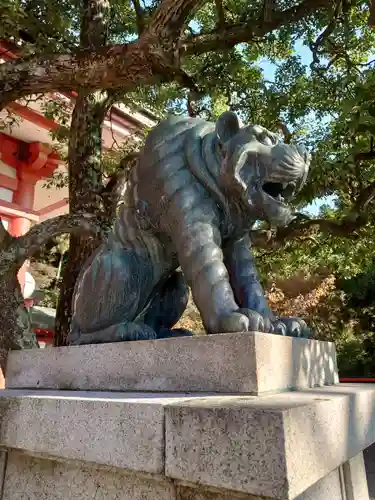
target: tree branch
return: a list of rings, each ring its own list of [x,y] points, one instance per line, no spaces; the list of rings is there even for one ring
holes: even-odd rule
[[[367,208],[370,202],[374,199],[375,195],[375,182],[371,182],[365,189],[363,189],[356,201],[353,208],[352,212],[357,213],[357,214],[363,211],[367,210]]]
[[[371,150],[367,152],[359,152],[354,154],[354,160],[360,162],[365,161],[369,161],[375,159],[375,151],[373,150]]]
[[[30,258],[50,239],[58,235],[66,233],[87,233],[96,235],[102,233],[99,216],[92,216],[85,214],[68,214],[46,220],[34,226],[24,235],[17,238],[11,243],[15,245],[15,253],[16,259],[20,265],[26,260]]]
[[[276,10],[270,11],[269,20],[265,21],[260,18],[252,18],[247,22],[226,26],[225,29],[215,30],[210,33],[197,35],[186,38],[182,43],[182,52],[188,54],[199,54],[210,51],[229,49],[240,43],[249,42],[260,39],[267,34],[285,25],[293,24],[309,16],[317,11],[332,6],[332,0],[304,0],[300,3],[284,11]]]
[[[282,133],[284,137],[284,141],[287,145],[288,144],[291,142],[293,135],[293,133],[291,133],[285,122],[284,122],[280,120],[275,123],[275,128],[279,129]]]
[[[222,0],[215,0],[216,9],[217,13],[218,23],[218,28],[222,28],[224,27],[226,23],[225,18],[225,14],[224,12]]]
[[[107,214],[109,222],[113,221],[116,214],[116,210],[122,196],[125,184],[131,169],[135,167],[139,157],[139,152],[134,152],[126,155],[121,161],[119,166],[119,170],[114,173],[102,190],[100,194],[103,202],[105,214]]]
[[[250,232],[250,237],[254,246],[271,249],[278,249],[285,245],[286,242],[292,239],[311,239],[313,235],[318,232],[332,236],[347,238],[354,238],[358,237],[357,231],[368,223],[368,205],[372,202],[375,197],[375,181],[367,186],[360,194],[347,215],[340,220],[334,219],[311,219],[307,217],[298,217],[291,222],[287,227],[278,228],[275,233],[268,229],[255,230]]]
[[[199,99],[199,94],[191,90],[188,92],[187,101],[187,111],[189,116],[191,117],[195,117],[199,114],[199,110],[197,108],[197,102]]]
[[[143,32],[145,27],[144,12],[139,0],[132,0],[136,16],[136,21],[138,33],[140,36]]]
[[[97,47],[95,32],[100,26],[100,41],[104,44],[106,33],[100,25],[104,16],[97,15],[94,22],[84,20],[90,17],[88,10],[94,11],[101,2],[85,0],[84,7],[85,12],[81,40],[81,48],[72,54],[57,54],[39,57],[35,56],[11,61],[0,65],[0,109],[23,96],[36,93],[46,93],[50,91],[68,91],[79,88],[83,89],[87,92],[102,89],[120,89],[124,92],[134,89],[137,85],[154,83],[173,79],[178,68],[178,45],[175,40],[180,40],[180,32],[187,17],[198,4],[199,0],[163,0],[154,13],[147,31],[137,40],[128,44]],[[99,9],[108,9],[109,2],[104,0]]]
[[[91,90],[117,88],[121,87],[125,90],[131,89],[142,81],[152,81],[155,77],[150,68],[150,64],[145,55],[140,40],[134,43],[102,48],[96,51],[88,50],[80,50],[73,54],[59,54],[41,57],[37,56],[9,61],[0,65],[0,110],[11,102],[27,95],[38,93],[46,93],[52,91],[68,91],[81,87],[89,91]],[[145,72],[136,70],[144,64]]]
[[[177,36],[177,40],[175,40],[176,46],[180,39],[181,32],[188,18],[192,16],[198,8],[208,1],[206,0],[163,0],[156,10],[149,24],[148,31],[152,36],[156,35],[164,39],[172,40]]]
[[[375,26],[375,0],[369,0],[367,1],[369,10],[368,25],[372,27],[373,26]]]
[[[335,7],[334,12],[329,23],[323,32],[319,35],[314,43],[310,45],[311,52],[313,57],[312,66],[313,66],[319,63],[319,59],[318,55],[319,49],[322,45],[325,40],[330,36],[335,28],[338,16],[340,15],[342,6],[341,0],[338,0]]]
[[[80,34],[80,43],[82,48],[94,50],[101,46],[105,45],[107,40],[108,24],[110,5],[109,0],[83,0],[83,10],[84,10],[82,18]]]
[[[350,214],[341,220],[327,219],[312,219],[294,222],[283,228],[278,228],[276,232],[268,230],[257,230],[251,231],[250,236],[253,245],[265,249],[278,249],[284,246],[286,242],[295,239],[299,239],[303,240],[310,239],[318,232],[328,235],[345,238],[354,238],[358,236],[356,231],[367,224],[367,216],[364,214],[354,216]]]
[[[262,15],[264,21],[269,21],[272,16],[273,12],[278,10],[277,5],[277,0],[264,0],[263,2]]]
[[[31,94],[58,91],[62,92],[80,88],[89,91],[101,89],[121,89],[125,92],[133,89],[140,84],[145,85],[175,79],[180,65],[180,57],[185,54],[198,54],[209,51],[227,49],[243,42],[257,41],[264,36],[282,26],[298,22],[317,11],[331,6],[331,0],[304,0],[292,8],[282,11],[272,11],[269,22],[254,18],[248,22],[236,24],[205,34],[191,36],[185,39],[181,38],[181,32],[188,19],[206,0],[163,0],[154,13],[148,27],[138,40],[131,43],[99,48],[95,51],[90,49],[80,50],[70,54],[57,54],[40,57],[36,56],[10,61],[0,65],[0,110],[12,101]]]

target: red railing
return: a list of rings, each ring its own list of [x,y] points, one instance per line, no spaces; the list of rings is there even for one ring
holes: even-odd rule
[[[369,377],[340,377],[340,383],[375,383],[375,378]]]
[[[53,344],[54,342],[54,334],[55,333],[50,330],[41,328],[34,328],[34,331],[36,335],[38,342],[43,342],[47,344]]]

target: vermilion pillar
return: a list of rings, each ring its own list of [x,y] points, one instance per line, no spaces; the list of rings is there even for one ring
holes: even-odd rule
[[[18,172],[18,177],[19,181],[17,190],[13,193],[13,202],[25,211],[31,210],[33,209],[35,188],[36,182],[41,178],[36,173],[25,171],[25,167],[21,168]],[[14,217],[10,223],[9,232],[16,237],[21,236],[29,230],[31,223],[29,219],[20,217]],[[30,263],[26,261],[20,269],[18,273],[18,279],[20,283],[21,289],[23,291],[25,280],[25,275]]]
[[[13,202],[26,211],[33,209],[35,188],[36,182],[40,179],[34,173],[22,172],[19,178],[18,188],[13,195]],[[30,224],[30,220],[25,218],[18,217],[13,219],[11,226],[11,231],[13,236],[20,236],[24,234],[29,230]]]
[[[41,179],[50,177],[58,165],[61,161],[58,153],[52,151],[50,146],[39,142],[28,144],[19,142],[16,155],[12,155],[16,157],[16,165],[18,181],[18,186],[13,195],[13,203],[15,204],[25,212],[32,211],[34,206],[34,196],[36,183]],[[22,217],[14,217],[9,226],[9,231],[12,236],[21,236],[29,230],[31,223],[29,219]],[[18,278],[23,292],[25,281],[25,274],[28,268],[28,262],[25,262],[18,274]]]

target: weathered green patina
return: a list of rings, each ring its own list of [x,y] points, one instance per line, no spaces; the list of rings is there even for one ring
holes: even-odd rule
[[[208,333],[233,332],[255,330],[295,336],[307,335],[308,331],[304,322],[294,318],[277,318],[270,310],[257,274],[255,263],[250,249],[249,232],[257,220],[267,220],[276,225],[286,225],[294,217],[285,201],[292,198],[306,181],[310,159],[304,148],[281,142],[278,136],[259,126],[242,127],[235,113],[225,112],[215,124],[193,118],[173,117],[158,125],[148,136],[137,166],[132,170],[121,209],[109,240],[98,249],[83,268],[75,290],[73,316],[70,337],[70,344],[96,343],[157,338],[187,333],[171,330],[186,308],[189,286]]]

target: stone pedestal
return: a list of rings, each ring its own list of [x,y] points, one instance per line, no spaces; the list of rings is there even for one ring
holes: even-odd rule
[[[338,384],[335,350],[333,344],[254,333],[250,333],[90,346],[12,352],[9,358],[6,381],[7,389],[0,393],[2,464],[3,500],[32,499],[60,500],[64,499],[221,500],[291,499],[300,500],[369,500],[362,451],[375,442],[375,386]]]

